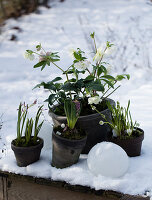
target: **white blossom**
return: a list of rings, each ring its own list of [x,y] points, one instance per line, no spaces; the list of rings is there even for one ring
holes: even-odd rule
[[[58,131],[57,130],[56,135],[60,135],[62,134]]]
[[[109,63],[107,69],[107,74],[110,74],[111,72],[112,67],[111,66]]]
[[[131,129],[127,129],[126,131],[128,135],[131,135],[132,131]]]
[[[105,124],[104,123],[102,120],[98,123],[101,125]]]
[[[34,54],[28,53],[27,50],[24,54],[24,58],[27,59],[31,60],[32,62],[35,58]]]
[[[136,123],[136,127],[139,127],[141,125],[138,123]]]
[[[99,62],[103,56],[104,55],[104,51],[103,47],[99,47],[101,48],[98,48],[96,53],[93,59],[94,61]]]
[[[117,137],[118,136],[117,127],[116,128],[112,130],[113,136],[113,137]]]
[[[76,58],[74,56],[74,52],[77,52],[72,48],[70,49],[69,50],[69,54],[72,59]]]
[[[63,122],[61,125],[61,128],[65,128],[65,124]]]
[[[107,48],[104,54],[106,57],[110,56],[115,50],[116,52],[116,48],[115,45],[111,45],[113,46]]]
[[[88,104],[98,104],[101,100],[99,96],[96,96],[88,98]]]
[[[47,51],[46,56],[50,56],[52,52],[48,52]]]
[[[86,60],[82,61],[80,61],[74,64],[75,68],[79,69],[80,70],[84,70],[88,68],[89,68],[90,64],[90,62]]]
[[[42,52],[40,52],[39,61],[40,62],[45,60],[45,54]]]

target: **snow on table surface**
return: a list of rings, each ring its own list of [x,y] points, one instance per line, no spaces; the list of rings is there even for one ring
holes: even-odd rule
[[[41,177],[51,178],[55,180],[63,180],[71,184],[77,184],[89,186],[96,189],[109,189],[131,194],[143,194],[149,190],[152,195],[152,102],[152,5],[149,0],[110,0],[104,1],[98,0],[94,1],[90,0],[67,0],[63,3],[55,2],[51,2],[51,9],[47,9],[42,7],[40,9],[41,14],[32,14],[22,17],[17,20],[9,19],[6,24],[0,36],[0,117],[3,113],[3,127],[0,131],[1,138],[0,143],[0,147],[7,149],[0,160],[0,169],[16,173]],[[34,63],[24,59],[22,55],[26,49],[32,49],[37,42],[41,42],[46,50],[59,51],[61,56],[61,64],[64,69],[73,62],[67,53],[69,48],[74,48],[79,47],[86,51],[91,59],[92,44],[88,33],[96,31],[97,44],[99,45],[108,40],[116,44],[117,48],[116,52],[110,57],[109,62],[112,66],[112,74],[130,73],[131,77],[130,81],[123,81],[120,89],[111,96],[115,101],[119,100],[122,105],[126,105],[128,100],[131,99],[131,110],[134,119],[138,121],[145,132],[145,138],[143,144],[142,153],[140,157],[130,158],[130,166],[128,171],[122,178],[112,179],[100,176],[94,176],[89,172],[86,161],[87,156],[81,156],[79,163],[65,169],[58,169],[51,167],[51,144],[49,149],[45,148],[42,152],[40,160],[30,166],[21,168],[17,166],[14,155],[10,147],[10,141],[16,137],[17,108],[20,101],[33,102],[36,98],[41,105],[49,94],[41,89],[31,90],[35,85],[42,81],[48,81],[60,73],[57,69],[52,66],[47,68],[42,72],[38,69],[32,69]],[[42,134],[51,138],[51,129],[49,125]],[[44,115],[47,124],[52,124],[52,122],[45,110]],[[18,41],[8,41],[12,34],[17,35]],[[12,29],[15,26],[19,26],[22,30],[22,32]],[[46,102],[44,107],[47,108]]]

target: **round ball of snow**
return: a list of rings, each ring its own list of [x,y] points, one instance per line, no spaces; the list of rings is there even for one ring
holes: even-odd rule
[[[128,168],[129,164],[129,160],[127,155],[125,151],[119,146],[113,143],[109,142],[101,142],[103,143],[99,143],[92,148],[89,153],[87,161],[89,170],[95,175],[100,175],[108,177],[115,178],[119,177],[125,174]]]

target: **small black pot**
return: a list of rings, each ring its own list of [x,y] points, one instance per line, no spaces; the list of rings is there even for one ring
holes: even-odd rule
[[[14,140],[12,141],[11,146],[11,147],[14,152],[16,158],[17,164],[20,167],[25,167],[39,160],[41,151],[42,148],[44,143],[43,139],[38,137],[38,138],[40,141],[40,143],[34,146],[24,147],[18,147],[14,145]]]
[[[101,126],[100,124],[99,126],[99,121],[102,120],[104,121],[104,119],[97,113],[93,114],[84,116],[80,116],[77,122],[78,126],[82,128],[86,133],[87,135],[87,139],[86,144],[82,152],[84,154],[88,154],[88,153],[92,147],[98,143],[102,142],[107,140],[107,136],[111,129],[109,126],[110,125],[105,124]],[[66,116],[61,116],[57,115],[52,112],[49,111],[49,115],[51,116],[55,127],[56,127],[67,121]],[[111,119],[111,113],[109,109],[108,108],[102,111],[101,112],[107,119]],[[111,105],[115,105],[115,102],[111,99],[107,98],[107,101],[109,101]],[[52,110],[54,110],[57,106],[58,105],[54,106]]]
[[[142,129],[138,128],[137,129],[141,132],[143,133],[140,136],[132,138],[125,139],[113,138],[108,138],[108,141],[116,144],[123,148],[129,157],[131,157],[140,156],[141,152],[142,142],[144,138],[144,131]]]
[[[52,134],[52,161],[51,165],[54,167],[59,168],[65,168],[70,166],[78,162],[80,154],[81,154],[83,148],[84,148],[86,141],[87,137],[84,138],[79,140],[72,140],[64,138],[58,135],[53,131]]]

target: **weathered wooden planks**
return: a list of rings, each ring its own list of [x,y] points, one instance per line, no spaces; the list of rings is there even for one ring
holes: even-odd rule
[[[113,200],[117,199],[124,200],[147,200],[151,199],[148,197],[144,198],[145,197],[139,197],[127,195],[123,195],[123,194],[111,191],[98,190],[98,191],[95,190],[88,187],[81,186],[77,185],[73,186],[64,182],[57,181],[53,181],[49,179],[37,178],[29,176],[18,175],[6,172],[0,172],[0,200]]]

